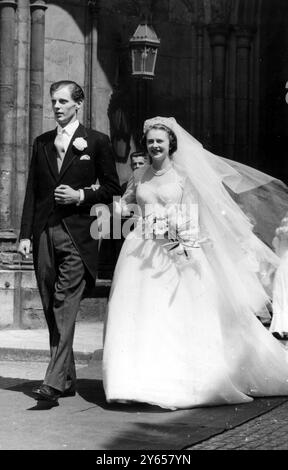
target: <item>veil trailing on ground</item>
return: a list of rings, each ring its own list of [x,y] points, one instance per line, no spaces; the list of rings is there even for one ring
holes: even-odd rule
[[[189,203],[189,191],[191,195],[191,204],[196,191],[199,204],[199,222],[202,235],[210,239],[212,243],[203,245],[203,249],[215,274],[215,278],[226,301],[233,303],[233,311],[240,312],[249,310],[258,315],[266,316],[266,305],[270,300],[273,273],[279,264],[279,258],[271,249],[274,232],[288,209],[288,188],[283,182],[250,167],[215,155],[203,148],[202,144],[187,132],[171,117],[155,117],[144,122],[144,134],[155,124],[160,124],[173,131],[177,138],[177,149],[173,156],[173,164],[176,171],[185,176],[186,186],[186,203]]]

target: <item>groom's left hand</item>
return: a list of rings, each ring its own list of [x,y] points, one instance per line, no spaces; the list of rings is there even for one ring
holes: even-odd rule
[[[80,200],[80,194],[79,190],[75,190],[70,187],[70,186],[62,184],[56,188],[54,194],[55,200],[57,204],[65,205],[72,204],[78,204]]]

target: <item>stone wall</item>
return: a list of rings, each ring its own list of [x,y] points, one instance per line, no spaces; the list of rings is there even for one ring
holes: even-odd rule
[[[87,32],[86,11],[86,6],[87,2],[84,0],[75,1],[62,1],[50,3],[45,15],[45,49],[44,72],[44,102],[43,131],[49,130],[55,126],[50,100],[49,89],[52,82],[64,79],[73,80],[84,86],[85,82],[85,44]],[[79,116],[80,120],[83,121],[83,109]]]
[[[33,270],[0,270],[0,329],[7,328],[22,328],[27,329],[46,328],[46,323],[40,298],[36,282],[35,275]],[[103,321],[105,316],[107,303],[107,298],[110,286],[109,282],[99,284],[92,297],[84,297],[80,305],[80,309],[77,317],[77,321],[93,322],[98,321]]]

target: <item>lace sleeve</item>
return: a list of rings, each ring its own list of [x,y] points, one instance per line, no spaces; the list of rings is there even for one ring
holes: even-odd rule
[[[136,206],[137,204],[136,191],[138,185],[141,181],[147,169],[147,165],[144,165],[133,172],[129,180],[128,181],[126,189],[120,201],[121,211],[122,211],[122,215],[126,216],[130,214],[130,210],[133,205]],[[130,209],[129,208],[130,205]]]

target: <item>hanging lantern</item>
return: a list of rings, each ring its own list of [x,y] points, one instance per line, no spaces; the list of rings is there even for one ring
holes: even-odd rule
[[[132,60],[132,75],[138,77],[146,79],[153,79],[155,75],[154,74],[158,50],[160,44],[160,40],[157,35],[153,27],[145,23],[138,24],[138,26],[134,34],[130,40],[130,45]]]

